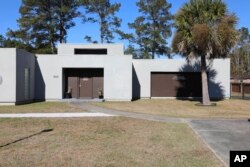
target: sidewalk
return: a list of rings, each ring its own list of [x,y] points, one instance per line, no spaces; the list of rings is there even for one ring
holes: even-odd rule
[[[98,112],[94,112],[96,113],[30,113],[12,114],[0,114],[0,118],[70,118],[87,117],[107,117],[114,116],[116,115],[102,113]]]
[[[84,102],[71,102],[70,104],[80,108],[86,111],[94,112],[98,112],[113,115],[122,116],[132,118],[147,120],[154,121],[166,122],[175,123],[187,123],[187,119],[179,118],[164,117],[162,116],[148,114],[131,112],[121,111],[110,109],[105,108],[96,106],[91,104],[92,103]]]

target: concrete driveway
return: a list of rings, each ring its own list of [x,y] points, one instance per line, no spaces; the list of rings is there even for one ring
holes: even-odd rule
[[[229,164],[229,151],[231,150],[235,150],[250,151],[250,122],[246,119],[242,120],[191,120],[189,123],[190,125],[193,129],[208,145],[215,153],[224,163],[227,167]]]

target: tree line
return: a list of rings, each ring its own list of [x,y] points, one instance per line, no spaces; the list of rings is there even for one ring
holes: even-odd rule
[[[56,44],[59,42],[64,44],[67,40],[67,33],[69,29],[75,25],[74,18],[78,17],[82,18],[83,23],[89,22],[94,23],[99,23],[100,35],[100,42],[89,35],[84,37],[88,42],[97,43],[112,43],[115,34],[119,36],[121,40],[128,40],[129,44],[126,53],[133,54],[134,58],[154,58],[162,55],[170,57],[170,53],[176,53],[186,57],[188,61],[193,58],[200,58],[202,82],[202,93],[203,99],[202,103],[205,105],[210,105],[207,79],[208,81],[207,70],[208,66],[206,60],[215,58],[231,56],[232,72],[238,74],[249,73],[250,67],[249,47],[250,41],[250,36],[247,28],[242,28],[236,31],[237,17],[229,11],[226,4],[221,0],[190,0],[179,9],[176,15],[170,14],[171,4],[164,0],[138,0],[136,3],[140,15],[131,23],[127,25],[135,32],[131,33],[123,32],[120,28],[122,19],[117,16],[121,6],[121,3],[112,3],[108,0],[45,0],[41,1],[31,0],[22,0],[22,4],[19,11],[21,16],[17,21],[20,29],[14,31],[9,29],[7,33],[7,39],[0,35],[0,46],[7,47],[15,47],[22,48],[35,53],[56,53]],[[172,35],[171,31],[174,26],[175,31],[171,47],[168,47],[167,39]],[[80,12],[79,7],[83,7],[83,12]]]
[[[244,78],[245,77],[249,77],[250,75],[250,34],[248,28],[244,27],[243,27],[238,30],[238,39],[235,45],[230,53],[231,63],[231,72],[232,76],[236,77],[240,79]]]
[[[131,34],[124,32],[120,29],[122,20],[117,15],[121,7],[121,3],[113,3],[108,0],[45,0],[41,1],[31,0],[23,0],[19,10],[21,16],[17,21],[19,29],[17,30],[8,29],[5,39],[2,35],[0,38],[0,45],[3,47],[14,47],[21,48],[34,53],[56,53],[56,43],[67,43],[67,31],[75,25],[74,19],[78,17],[82,19],[82,22],[98,23],[100,32],[100,40],[95,39],[91,36],[82,37],[88,42],[95,43],[112,43],[116,35],[120,37],[121,40],[128,40],[130,44],[126,53],[133,53],[138,58],[153,58],[157,55],[169,55],[170,49],[167,45],[167,40],[171,35],[171,29],[173,17],[169,11],[172,5],[165,0],[139,0],[136,4],[140,14],[133,23],[129,23],[129,28],[133,29],[135,33]]]

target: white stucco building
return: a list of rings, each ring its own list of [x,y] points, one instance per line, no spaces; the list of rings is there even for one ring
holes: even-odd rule
[[[143,60],[133,59],[131,55],[124,55],[123,45],[119,44],[60,44],[58,47],[58,54],[54,55],[34,55],[19,49],[9,48],[0,48],[0,104],[17,104],[41,100],[58,100],[66,98],[85,98],[90,99],[97,98],[101,98],[112,101],[116,100],[123,101],[129,101],[140,98],[172,98],[201,97],[201,78],[199,65],[197,60],[188,65],[185,60],[164,59],[156,60]],[[209,78],[209,90],[211,98],[230,98],[230,59],[214,59],[210,64],[210,68],[208,72]]]

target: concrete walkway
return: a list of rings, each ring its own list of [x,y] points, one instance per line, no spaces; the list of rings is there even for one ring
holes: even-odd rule
[[[187,121],[186,119],[178,118],[173,118],[160,116],[148,114],[140,113],[131,112],[121,111],[110,109],[105,108],[92,105],[90,103],[84,102],[71,102],[70,104],[80,108],[86,111],[93,112],[97,112],[114,115],[122,116],[132,118],[148,120],[153,121],[167,122],[178,123],[186,123]]]
[[[116,116],[114,115],[108,114],[96,112],[97,113],[29,113],[11,114],[0,114],[0,118],[70,118],[87,117],[105,117]]]

